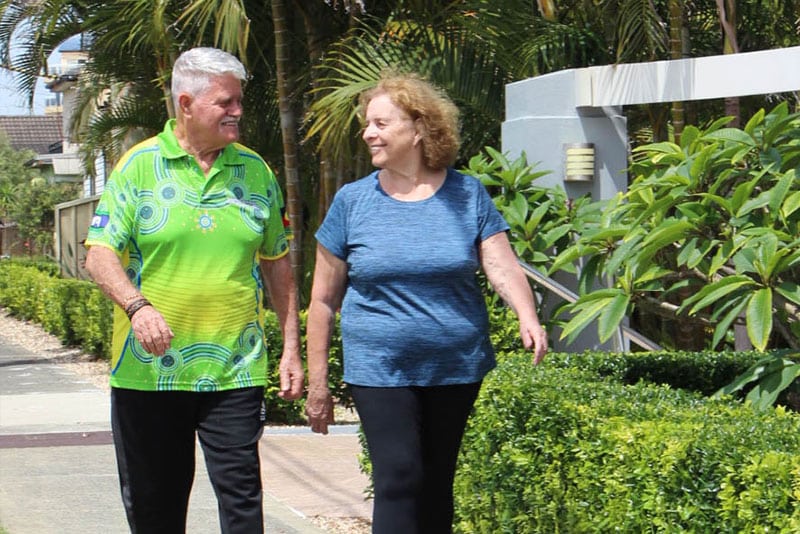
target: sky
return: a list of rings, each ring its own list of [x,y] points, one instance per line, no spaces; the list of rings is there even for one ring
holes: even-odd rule
[[[23,94],[17,92],[15,85],[16,85],[13,73],[4,69],[0,69],[0,115],[44,115],[45,99],[50,96],[51,92],[44,86],[44,82],[40,80],[37,84],[34,101],[34,107],[32,111],[28,108],[26,99]]]
[[[44,113],[46,99],[54,95],[45,86],[44,80],[40,79],[37,83],[34,95],[34,105],[32,111],[27,105],[27,101],[23,94],[19,93],[16,88],[15,74],[11,71],[0,68],[0,115],[43,115]],[[48,59],[48,65],[51,67],[60,65],[60,54],[57,50],[52,53]],[[22,32],[27,31],[27,27],[23,26],[14,34],[18,35]],[[11,53],[14,54],[14,44],[12,44]]]

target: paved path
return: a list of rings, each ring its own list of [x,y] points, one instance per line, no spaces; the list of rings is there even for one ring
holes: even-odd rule
[[[12,343],[0,333],[0,525],[10,534],[108,534],[128,532],[120,497],[110,430],[108,393],[67,368]],[[312,434],[307,428],[267,427],[261,443],[262,470],[265,492],[265,523],[268,534],[322,534],[309,518],[317,516],[370,518],[372,505],[362,497],[369,480],[358,470],[357,456],[360,449],[355,425],[343,425],[326,436]],[[219,533],[216,503],[199,450],[197,472],[189,508],[187,532],[194,534]]]

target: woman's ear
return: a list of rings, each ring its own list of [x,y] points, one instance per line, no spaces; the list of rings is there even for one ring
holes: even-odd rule
[[[419,142],[421,142],[424,137],[423,133],[424,131],[424,127],[421,119],[417,119],[414,121],[415,129],[415,133],[413,141],[412,146],[417,146]]]

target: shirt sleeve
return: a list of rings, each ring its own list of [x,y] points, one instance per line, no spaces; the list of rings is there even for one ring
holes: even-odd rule
[[[126,248],[133,233],[137,201],[135,188],[126,175],[115,170],[106,184],[90,224],[86,242],[86,246],[102,245],[112,249],[121,254]]]
[[[477,183],[476,190],[480,241],[485,240],[495,234],[509,230],[510,227],[496,207],[484,185],[475,179]]]
[[[318,229],[315,236],[319,244],[324,247],[339,259],[346,261],[347,257],[347,235],[346,198],[348,186],[344,185],[336,194],[323,222]]]
[[[285,255],[289,250],[289,241],[293,236],[287,215],[283,196],[273,172],[267,166],[267,181],[268,215],[264,221],[264,239],[260,251],[261,258],[276,259]]]

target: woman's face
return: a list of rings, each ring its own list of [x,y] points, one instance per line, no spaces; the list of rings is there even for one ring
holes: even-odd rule
[[[379,168],[385,168],[402,163],[413,154],[415,148],[419,146],[420,137],[417,131],[415,121],[404,111],[393,103],[388,95],[382,94],[372,98],[367,106],[365,127],[362,136],[370,151],[373,165]]]

